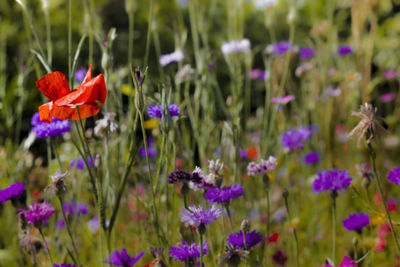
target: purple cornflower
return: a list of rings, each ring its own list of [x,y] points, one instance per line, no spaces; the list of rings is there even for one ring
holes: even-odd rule
[[[85,163],[83,158],[81,156],[80,158],[76,158],[71,161],[70,166],[71,168],[75,168],[79,170],[84,170],[85,168]],[[87,160],[90,168],[93,168],[93,164],[90,156],[88,156]],[[96,158],[94,158],[94,161],[96,161]]]
[[[186,262],[191,263],[195,263],[196,259],[200,257],[200,245],[195,243],[193,243],[189,246],[186,241],[182,241],[182,243],[177,246],[171,246],[169,252],[169,256],[173,258],[176,261]],[[203,255],[207,255],[209,250],[208,248],[208,244],[205,240],[203,243]]]
[[[288,41],[283,41],[277,43],[271,44],[266,47],[265,52],[268,54],[273,54],[279,56],[281,56],[291,49],[291,43]]]
[[[239,149],[240,156],[242,159],[246,159],[248,157],[248,153],[247,150],[240,148]]]
[[[56,227],[60,229],[64,228],[66,225],[65,221],[63,220],[65,219],[59,219],[55,224]]]
[[[20,199],[23,195],[26,189],[25,185],[22,183],[18,181],[16,183],[11,185],[8,187],[1,190],[0,191],[0,203],[4,203],[8,201],[9,200],[16,200]]]
[[[43,202],[38,204],[34,202],[29,206],[29,210],[23,210],[19,209],[19,213],[24,215],[26,219],[29,224],[33,224],[38,227],[39,226],[43,223],[43,224],[47,224],[48,221],[51,215],[55,212],[55,208],[49,204],[47,200]]]
[[[76,70],[74,78],[75,80],[75,82],[82,82],[84,79],[88,70],[85,68],[81,68],[77,70]]]
[[[64,210],[67,216],[70,215],[70,216],[74,216],[75,214],[78,216],[82,215],[86,215],[88,212],[88,206],[84,203],[77,203],[76,201],[72,201],[70,202],[64,202],[63,205]]]
[[[275,263],[281,266],[284,266],[288,258],[284,251],[280,250],[278,250],[271,256],[271,260]]]
[[[354,52],[353,47],[349,45],[345,45],[343,46],[339,46],[337,52],[338,55],[341,56],[350,54]]]
[[[229,234],[229,236],[226,240],[228,245],[229,244],[234,245],[236,248],[243,249],[247,248],[248,250],[250,249],[262,241],[262,237],[261,234],[254,230],[255,231],[248,232],[245,234],[246,238],[246,247],[244,244],[243,232],[241,231],[231,234]]]
[[[315,193],[318,194],[324,191],[330,191],[328,190],[335,191],[345,189],[350,185],[353,178],[349,176],[349,172],[346,170],[339,170],[335,168],[334,170],[322,170],[324,171],[317,173],[317,177],[314,181],[312,186]]]
[[[319,162],[320,158],[319,153],[314,151],[307,153],[303,158],[303,162],[308,165],[318,164],[317,163]]]
[[[240,40],[235,40],[228,42],[224,42],[221,47],[222,53],[226,55],[233,53],[237,53],[250,50],[250,41],[247,39],[244,39]]]
[[[191,174],[191,180],[189,183],[189,187],[195,191],[202,189],[208,189],[213,187],[211,176],[213,176],[212,174],[206,175],[201,168],[197,167],[196,167],[194,171]]]
[[[178,50],[174,52],[169,54],[161,55],[160,59],[160,63],[163,67],[171,63],[175,62],[179,62],[183,60],[184,56],[183,52],[179,50]]]
[[[224,187],[220,188],[216,187],[210,188],[205,195],[205,198],[211,203],[215,203],[222,204],[220,203],[228,204],[231,200],[243,195],[243,189],[240,184],[236,184],[228,187]]]
[[[53,267],[76,267],[76,265],[74,264],[54,264]]]
[[[310,47],[302,47],[304,48],[300,48],[299,53],[299,55],[302,60],[306,60],[314,56],[314,49]]]
[[[104,260],[103,262],[111,265],[126,267],[130,267],[133,266],[144,256],[145,252],[143,251],[139,253],[136,257],[132,257],[128,255],[126,248],[124,248],[120,251],[116,250],[112,252],[109,256],[109,260],[108,261]]]
[[[41,121],[40,122],[40,117],[39,112],[36,112],[32,117],[31,121],[32,129],[32,130],[37,138],[53,138],[61,136],[65,133],[71,130],[70,122],[67,120],[62,120],[52,117],[52,121],[49,123],[45,123]]]
[[[173,170],[168,176],[167,180],[169,184],[174,184],[181,183],[190,182],[191,180],[192,175],[190,173],[183,170]]]
[[[299,130],[294,129],[290,129],[282,134],[281,139],[282,148],[283,147],[289,149],[290,151],[298,149],[302,149],[305,147],[304,146],[303,142],[308,140],[311,135],[310,132],[306,132],[304,129],[300,128]]]
[[[394,168],[390,171],[389,172],[387,177],[389,181],[390,182],[400,186],[400,167],[396,167]]]
[[[163,107],[160,105],[150,105],[148,108],[148,116],[152,118],[161,118],[163,114]],[[170,104],[169,107],[170,116],[178,116],[180,115],[179,111],[180,113],[179,107],[175,104]]]
[[[203,225],[207,225],[215,221],[223,214],[223,210],[215,205],[212,206],[211,209],[206,210],[202,208],[204,207],[199,206],[197,207],[193,204],[189,206],[189,211],[188,209],[184,209],[181,214],[180,216],[181,218],[181,222],[185,223],[189,225],[198,227],[202,224]]]
[[[254,162],[250,162],[248,165],[247,169],[247,173],[249,176],[262,175],[270,171],[275,169],[277,165],[277,161],[275,157],[271,156],[267,159],[269,160],[265,160],[261,159],[261,160],[258,164]]]
[[[347,218],[342,221],[343,223],[344,228],[345,228],[350,231],[355,231],[359,233],[361,233],[363,227],[364,227],[370,224],[370,216],[367,214],[360,212],[361,213],[356,213],[350,214]]]

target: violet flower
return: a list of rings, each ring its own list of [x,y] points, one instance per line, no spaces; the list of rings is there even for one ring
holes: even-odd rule
[[[325,191],[336,191],[340,190],[345,189],[350,185],[353,178],[349,176],[349,174],[347,170],[339,170],[335,168],[336,169],[330,170],[322,170],[324,171],[317,173],[317,177],[314,181],[312,186],[315,193],[318,194]]]
[[[139,253],[136,257],[132,257],[128,255],[126,248],[124,248],[120,251],[116,250],[112,252],[109,256],[109,260],[107,261],[105,260],[102,262],[112,265],[116,266],[129,267],[133,266],[144,256],[145,252],[143,251]]]
[[[210,188],[205,195],[205,197],[210,203],[227,204],[231,201],[230,200],[234,199],[243,195],[243,189],[240,184],[236,184],[228,187],[224,187],[220,188],[216,187]]]
[[[8,187],[1,190],[0,191],[0,203],[4,203],[10,200],[12,201],[17,200],[23,197],[26,190],[26,188],[24,184],[18,181],[16,183],[11,185]]]
[[[367,214],[360,212],[361,213],[356,213],[350,214],[347,218],[343,220],[343,224],[344,228],[350,231],[355,231],[361,234],[362,228],[370,224],[370,216]]]
[[[39,112],[36,112],[33,116],[31,120],[32,130],[37,138],[41,138],[44,139],[49,138],[53,138],[61,136],[65,133],[70,131],[71,127],[70,122],[67,120],[62,120],[52,117],[52,121],[49,123],[47,123],[40,121],[40,117]]]
[[[223,213],[223,210],[215,205],[211,207],[212,208],[207,210],[200,206],[196,207],[195,205],[191,204],[189,207],[189,209],[185,209],[181,212],[180,216],[181,218],[181,222],[185,223],[189,225],[198,227],[202,224],[204,226],[216,221]]]
[[[185,262],[193,265],[200,256],[200,245],[195,243],[193,243],[189,246],[186,241],[182,241],[182,243],[177,246],[171,246],[169,252],[169,256],[173,258],[176,262],[177,261]],[[208,245],[208,244],[205,240],[203,243],[203,255],[207,255],[209,250]]]
[[[400,167],[396,167],[389,171],[389,172],[387,176],[389,182],[393,183],[400,186]]]
[[[254,230],[255,231],[248,232],[245,234],[246,238],[246,247],[244,243],[243,232],[241,231],[231,234],[229,234],[229,236],[226,240],[228,245],[229,244],[233,245],[237,248],[243,249],[247,248],[249,250],[256,245],[262,241],[262,237],[261,234]]]
[[[29,206],[29,210],[25,210],[19,209],[19,213],[24,215],[28,223],[28,224],[32,224],[36,226],[34,227],[40,227],[42,223],[43,224],[47,224],[50,217],[55,211],[55,208],[51,205],[49,204],[47,200],[43,202],[38,204],[34,202]]]
[[[150,105],[148,108],[148,116],[152,118],[161,118],[163,114],[163,107],[160,105]],[[170,104],[169,107],[170,116],[172,117],[175,116],[179,116],[180,114],[180,112],[179,107],[175,104]]]

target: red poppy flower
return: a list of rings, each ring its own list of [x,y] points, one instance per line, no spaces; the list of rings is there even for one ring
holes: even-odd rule
[[[277,233],[273,233],[268,239],[268,240],[270,243],[274,243],[277,242],[277,241],[279,237],[279,233],[275,232]]]
[[[82,119],[96,115],[106,100],[106,90],[104,76],[101,74],[91,80],[91,65],[81,85],[77,88],[71,91],[64,75],[60,72],[52,72],[39,79],[35,84],[38,88],[51,102],[39,106],[40,120],[47,123],[51,122],[53,117],[63,120],[71,119],[72,120],[79,120],[79,114]],[[77,107],[79,107],[79,113],[78,113]]]

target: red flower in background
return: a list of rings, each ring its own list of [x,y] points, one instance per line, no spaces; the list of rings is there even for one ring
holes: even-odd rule
[[[79,105],[79,112],[82,119],[96,115],[106,100],[106,90],[104,76],[101,74],[91,80],[91,65],[81,85],[77,88],[71,91],[64,75],[60,72],[53,72],[46,75],[39,79],[36,83],[36,85],[39,89],[51,102],[39,106],[40,120],[47,123],[51,122],[53,117],[63,120],[71,119],[72,120],[79,120],[79,116],[77,108]]]

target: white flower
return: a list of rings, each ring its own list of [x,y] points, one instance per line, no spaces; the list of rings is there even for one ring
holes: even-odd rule
[[[224,42],[221,47],[222,52],[226,55],[232,53],[237,53],[250,50],[250,41],[247,39],[244,39],[240,40],[235,40],[228,42]]]
[[[116,114],[113,112],[105,112],[102,114],[105,116],[101,119],[96,121],[96,125],[94,129],[96,135],[99,136],[104,136],[107,130],[109,129],[112,133],[117,131],[118,127],[116,123],[115,122],[115,118]]]
[[[183,60],[184,56],[183,52],[180,50],[178,50],[174,52],[169,54],[163,55],[160,58],[160,64],[163,66],[165,66],[171,63],[175,62],[179,62]]]

